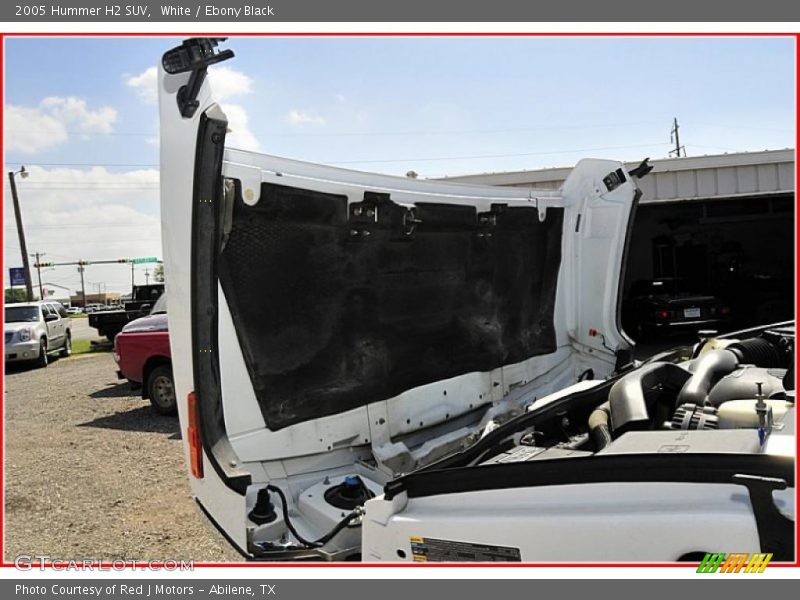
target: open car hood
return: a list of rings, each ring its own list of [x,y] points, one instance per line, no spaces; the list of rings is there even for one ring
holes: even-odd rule
[[[172,352],[178,398],[196,392],[208,461],[231,481],[241,474],[268,480],[359,461],[391,475],[414,469],[463,446],[493,420],[500,421],[524,409],[526,403],[587,376],[602,378],[626,357],[631,345],[618,326],[618,302],[629,220],[639,194],[634,177],[618,161],[582,160],[560,189],[548,190],[464,185],[357,172],[226,148],[227,120],[200,71],[216,59],[186,58],[184,71],[165,61],[159,71],[161,126],[161,193]]]

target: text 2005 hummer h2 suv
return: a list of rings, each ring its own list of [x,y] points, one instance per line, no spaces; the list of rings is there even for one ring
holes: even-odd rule
[[[227,148],[227,119],[205,77],[207,68],[234,55],[211,39],[193,39],[166,53],[159,68],[162,215],[175,383],[192,491],[206,514],[246,557],[263,560],[468,561],[689,561],[712,551],[773,553],[773,560],[793,560],[795,505],[794,326],[790,323],[704,341],[684,355],[666,354],[642,364],[631,363],[631,343],[620,329],[618,309],[629,224],[640,193],[635,180],[648,172],[647,164],[631,171],[610,160],[581,160],[559,190],[483,187],[361,173]]]

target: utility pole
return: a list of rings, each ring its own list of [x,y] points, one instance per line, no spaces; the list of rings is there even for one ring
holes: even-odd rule
[[[90,282],[95,290],[96,295],[99,302],[107,305],[106,284],[105,282]]]
[[[149,268],[148,270],[146,267],[145,272],[146,285],[149,285],[149,275],[150,277]]]
[[[681,152],[683,152],[683,156],[686,157],[686,151],[684,146],[681,146],[679,136],[679,125],[676,116],[673,121],[673,126],[671,132],[671,142],[674,142],[675,148],[669,152],[670,157],[674,154],[677,157],[681,157]]]
[[[33,301],[33,293],[30,268],[28,256],[17,191],[15,180],[15,176],[18,172],[24,179],[28,174],[23,165],[19,172],[9,171],[8,174],[15,213],[15,217],[19,240],[23,263],[27,301]]]
[[[47,254],[37,252],[31,256],[34,256],[36,260],[35,265],[34,265],[37,271],[38,284],[40,295],[40,299],[44,300],[43,290],[41,276],[41,270],[40,257],[44,256]]]
[[[84,271],[85,267],[81,264],[77,267],[81,277],[81,288],[82,300],[84,311],[86,308],[87,303],[86,300],[85,284],[84,277]]]
[[[135,264],[131,263],[131,294],[131,300],[133,300],[135,284],[135,274],[134,270],[135,268]]]

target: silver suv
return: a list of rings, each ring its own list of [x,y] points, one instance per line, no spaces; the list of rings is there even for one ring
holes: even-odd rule
[[[41,367],[46,367],[48,363],[48,355],[57,351],[64,357],[71,355],[71,321],[65,309],[59,302],[35,302],[11,304],[5,306],[4,345],[5,362],[34,361]]]

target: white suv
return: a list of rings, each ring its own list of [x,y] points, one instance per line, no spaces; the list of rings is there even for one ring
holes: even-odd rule
[[[479,186],[350,171],[227,147],[228,120],[214,98],[205,67],[233,56],[229,50],[215,53],[216,39],[195,38],[166,53],[159,68],[162,213],[165,269],[169,276],[169,332],[175,391],[192,492],[200,506],[244,555],[261,560],[344,560],[434,562],[698,561],[719,550],[766,554],[778,561],[795,561],[795,438],[794,327],[792,322],[721,336],[638,363],[619,321],[619,307],[631,219],[641,194],[636,181],[651,169],[646,162],[633,169],[611,160],[581,159],[558,190]]]
[[[5,362],[36,361],[39,366],[46,367],[48,363],[48,355],[59,350],[61,356],[65,357],[71,355],[71,321],[63,306],[56,302],[30,302],[6,305],[5,309],[4,348]]]

